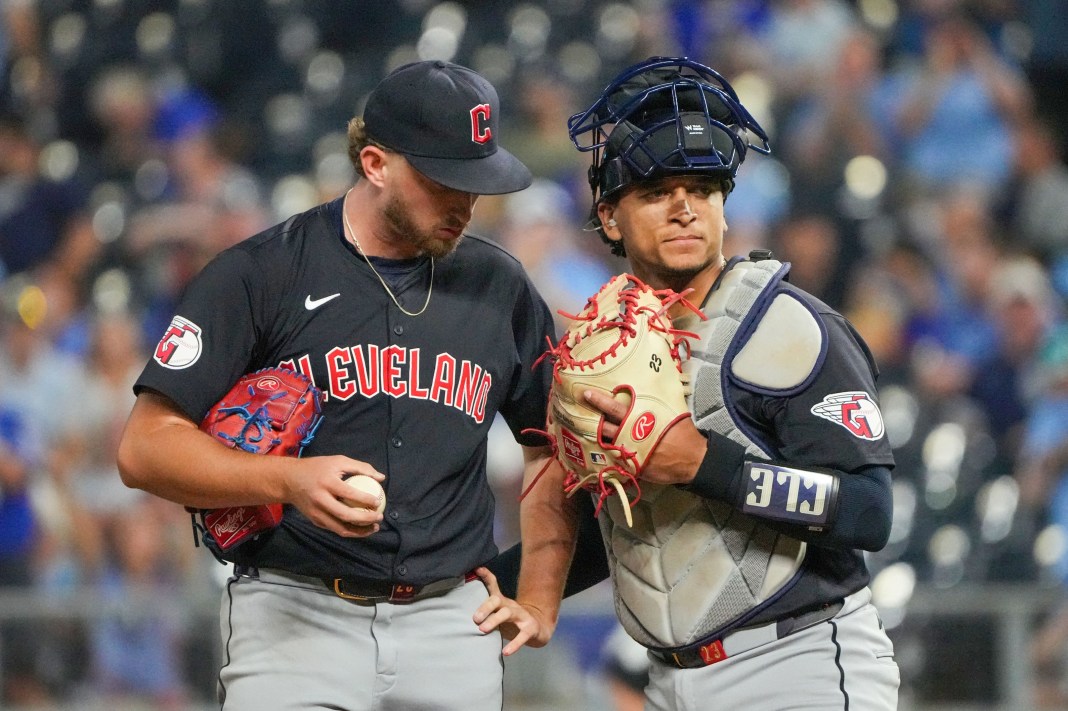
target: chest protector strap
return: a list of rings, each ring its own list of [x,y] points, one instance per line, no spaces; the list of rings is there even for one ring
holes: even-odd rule
[[[778,533],[724,503],[706,499],[674,487],[642,483],[642,496],[632,511],[633,527],[628,527],[617,497],[610,497],[600,521],[614,580],[616,614],[632,638],[648,647],[668,649],[687,645],[729,628],[743,626],[750,617],[789,588],[799,572],[807,548],[804,543]],[[772,259],[755,262],[742,261],[725,274],[703,308],[708,321],[680,322],[676,325],[701,335],[684,366],[694,390],[688,402],[698,429],[717,432],[743,445],[751,456],[768,459],[771,453],[742,430],[724,386],[729,381],[750,391],[787,394],[806,383],[822,359],[824,333],[812,312],[779,286],[790,267]],[[774,352],[788,349],[789,358],[777,357]]]

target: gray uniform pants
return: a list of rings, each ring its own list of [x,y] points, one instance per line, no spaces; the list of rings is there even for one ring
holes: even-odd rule
[[[727,658],[709,666],[693,669],[677,669],[651,657],[650,680],[646,690],[646,711],[720,711],[726,709],[745,709],[749,711],[890,711],[896,710],[900,676],[891,641],[884,632],[876,610],[870,603],[871,592],[866,588],[846,598],[844,607],[835,617],[784,637],[732,654],[731,649],[739,641],[728,636],[724,641]],[[749,639],[759,638],[758,631],[750,634]]]
[[[392,711],[502,709],[503,700],[502,638],[498,632],[483,635],[472,620],[475,609],[489,596],[485,587],[477,580],[436,596],[405,603],[358,603],[340,598],[318,581],[273,571],[260,571],[260,578],[238,577],[230,580],[223,594],[221,613],[223,663],[219,679],[220,706],[227,711],[270,709],[277,711],[328,709],[339,711]]]

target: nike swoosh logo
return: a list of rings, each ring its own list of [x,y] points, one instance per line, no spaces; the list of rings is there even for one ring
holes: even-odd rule
[[[307,310],[311,311],[339,296],[340,296],[340,293],[335,293],[328,296],[313,300],[310,295],[307,296],[304,305]]]

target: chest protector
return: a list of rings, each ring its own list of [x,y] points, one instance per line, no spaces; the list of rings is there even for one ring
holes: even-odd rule
[[[746,620],[789,588],[798,575],[806,553],[806,543],[778,533],[726,503],[697,496],[676,487],[642,483],[642,495],[632,511],[633,527],[628,527],[618,497],[609,497],[600,520],[614,582],[616,613],[630,636],[647,647],[674,648],[702,640],[726,628],[743,626]],[[700,334],[684,367],[693,387],[687,401],[698,429],[717,432],[744,446],[750,456],[765,460],[773,454],[741,430],[735,408],[725,396],[727,382],[758,393],[787,395],[807,381],[820,362],[824,337],[813,313],[780,285],[790,266],[771,259],[755,262],[741,261],[725,274],[703,308],[708,320],[676,321],[678,327]]]

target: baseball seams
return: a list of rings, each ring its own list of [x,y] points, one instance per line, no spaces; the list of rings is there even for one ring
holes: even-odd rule
[[[383,488],[379,482],[370,476],[364,475],[354,475],[344,480],[345,483],[357,490],[371,495],[377,497],[377,504],[374,508],[379,514],[384,511],[386,504],[386,496]],[[346,500],[344,501],[351,506],[358,506],[366,508],[372,508],[354,500]]]

